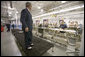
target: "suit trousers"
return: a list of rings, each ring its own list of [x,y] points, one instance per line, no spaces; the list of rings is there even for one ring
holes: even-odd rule
[[[24,30],[24,34],[25,38],[24,37],[25,43],[25,47],[27,50],[27,46],[28,48],[32,42],[32,31],[25,32]]]

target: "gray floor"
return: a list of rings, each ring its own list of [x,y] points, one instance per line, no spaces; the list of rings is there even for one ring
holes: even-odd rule
[[[20,51],[16,44],[14,36],[10,33],[12,32],[7,32],[5,31],[1,33],[1,56],[22,56]],[[65,52],[65,49],[58,46],[54,46],[53,49],[51,47],[47,52],[42,55],[43,56],[67,56]],[[53,50],[54,52],[51,51]]]
[[[1,56],[22,56],[21,53],[16,44],[14,36],[10,33],[12,32],[6,32],[6,30],[3,32],[1,32]]]
[[[44,54],[42,55],[45,56],[67,56],[65,52],[66,51],[59,48],[55,47],[53,49],[54,52],[52,52],[52,48],[49,50]]]
[[[51,48],[44,54],[42,55],[44,56],[67,56],[66,53],[66,49],[57,45],[53,45],[55,46]],[[53,51],[53,52],[52,53],[52,51]]]

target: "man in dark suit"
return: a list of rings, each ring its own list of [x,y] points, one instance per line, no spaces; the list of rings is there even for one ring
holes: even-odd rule
[[[8,23],[6,24],[7,28],[7,32],[10,32],[10,23]]]
[[[32,39],[32,23],[33,25],[32,16],[30,12],[32,7],[32,6],[30,2],[27,2],[26,4],[26,8],[21,11],[21,16],[20,20],[22,24],[22,30],[24,31],[25,39],[25,48],[28,49],[32,49],[32,44],[33,46]]]

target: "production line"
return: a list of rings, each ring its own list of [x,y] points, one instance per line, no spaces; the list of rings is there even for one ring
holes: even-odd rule
[[[84,1],[52,1],[1,1],[1,56],[84,56]],[[32,43],[30,41],[32,37]],[[28,46],[26,49],[26,45],[28,45]],[[30,44],[29,46],[28,44],[29,42]],[[33,46],[30,45],[32,44],[33,44]]]

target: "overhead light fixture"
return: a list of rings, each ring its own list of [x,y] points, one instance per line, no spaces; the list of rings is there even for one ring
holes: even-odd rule
[[[11,10],[14,10],[16,8],[11,8]]]
[[[79,6],[72,8],[61,10],[57,12],[53,11],[55,12],[53,12],[48,13],[38,16],[32,18],[36,18],[48,15],[53,14],[55,14],[68,11],[77,9],[85,7],[83,6],[85,5],[80,5],[82,6]]]
[[[43,12],[43,9],[41,9],[41,12]]]
[[[41,9],[40,5],[39,7],[38,5],[38,9]]]
[[[9,16],[11,16],[10,13]]]
[[[9,12],[9,14],[12,14],[12,12]]]
[[[15,12],[18,13],[18,11]]]
[[[9,5],[8,8],[9,9],[11,9]]]
[[[65,3],[67,1],[61,1],[61,3]]]

